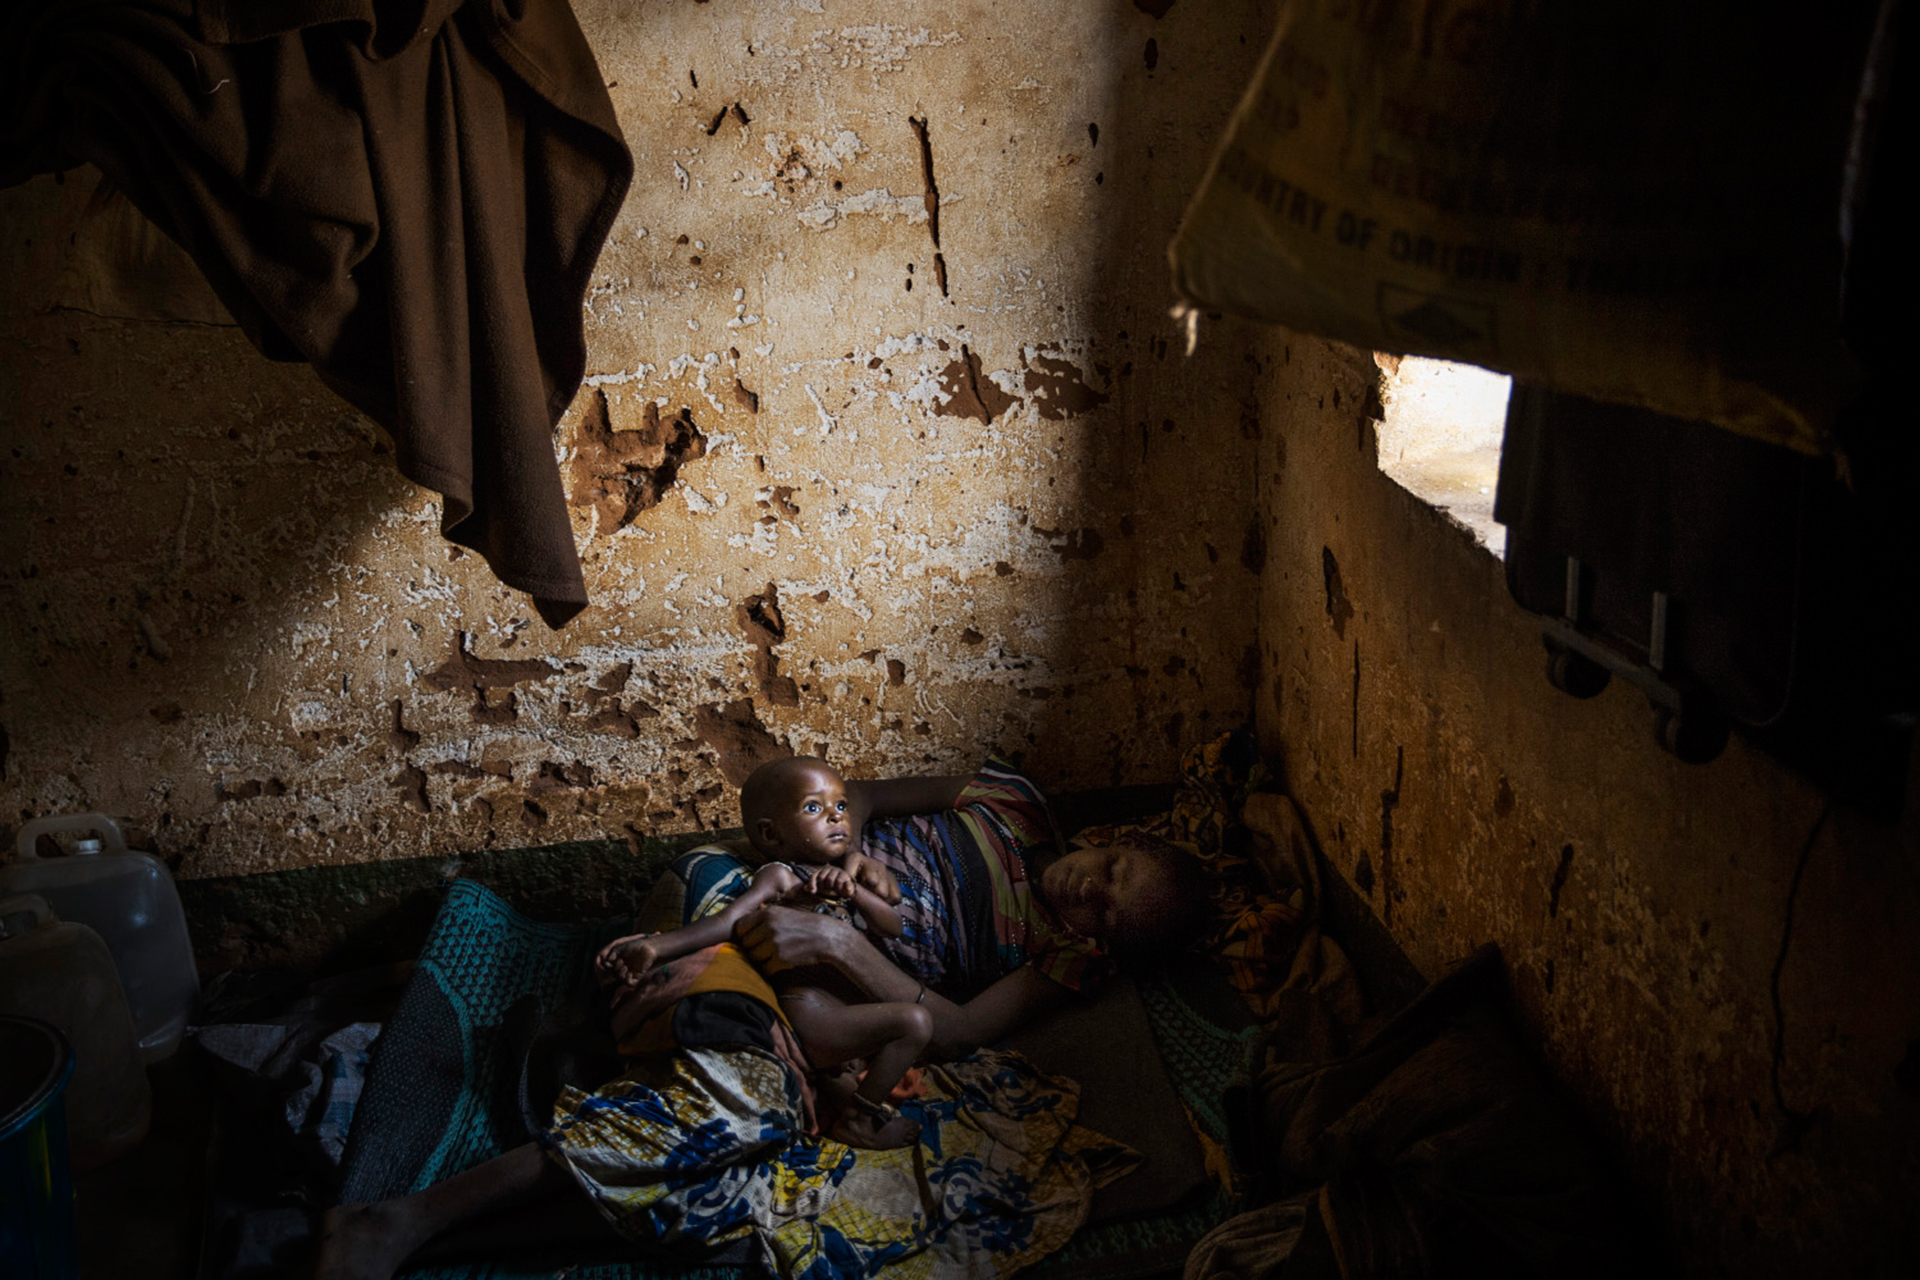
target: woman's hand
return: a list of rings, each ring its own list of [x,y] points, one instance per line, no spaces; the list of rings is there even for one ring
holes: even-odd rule
[[[746,916],[735,925],[734,937],[757,966],[770,973],[790,968],[830,966],[852,976],[847,960],[850,944],[862,942],[854,928],[845,921],[812,912],[770,905]]]

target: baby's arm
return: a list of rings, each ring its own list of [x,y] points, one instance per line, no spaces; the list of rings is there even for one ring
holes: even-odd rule
[[[781,897],[800,884],[799,878],[783,865],[775,863],[757,870],[749,888],[720,912],[663,933],[630,935],[613,941],[596,956],[595,963],[604,980],[611,979],[624,986],[634,985],[658,964],[731,940],[734,923],[747,913]]]

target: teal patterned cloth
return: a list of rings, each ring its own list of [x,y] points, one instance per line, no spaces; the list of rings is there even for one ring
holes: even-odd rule
[[[617,934],[617,921],[594,925],[549,925],[529,920],[488,889],[470,880],[452,881],[398,1007],[376,1044],[342,1164],[342,1203],[370,1202],[426,1188],[526,1140],[517,1098],[520,1046],[509,1044],[504,1030],[509,1008],[530,994],[548,1011],[595,999],[591,960],[598,948]]]

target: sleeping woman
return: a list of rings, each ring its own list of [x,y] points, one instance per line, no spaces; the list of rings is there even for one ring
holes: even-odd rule
[[[774,905],[748,916],[735,931],[757,968],[826,967],[836,971],[875,1001],[912,1001],[921,989],[933,1023],[929,1058],[945,1061],[1000,1040],[1107,978],[1116,956],[1147,953],[1197,934],[1205,907],[1205,889],[1198,861],[1170,847],[1114,846],[1064,851],[1043,797],[1033,783],[1000,761],[990,760],[973,776],[848,782],[855,829],[863,829],[863,853],[892,873],[901,891],[902,936],[873,942],[840,921]]]
[[[846,782],[848,828],[862,835],[862,851],[898,881],[903,934],[876,944],[843,920],[781,905],[761,907],[736,923],[734,936],[758,972],[806,969],[878,1002],[917,1004],[930,1016],[929,1060],[946,1061],[997,1041],[1091,988],[1111,972],[1114,956],[1166,947],[1197,932],[1206,899],[1196,861],[1174,850],[1125,846],[1064,851],[1038,788],[1012,769],[992,759],[974,776]],[[473,1216],[573,1183],[592,1195],[615,1227],[638,1236],[673,1232],[654,1212],[628,1212],[629,1187],[658,1186],[660,1172],[629,1153],[645,1149],[656,1106],[635,1106],[630,1079],[657,1069],[637,1060],[633,1072],[592,1095],[564,1092],[548,1135],[419,1192],[372,1204],[337,1207],[326,1216],[317,1275],[323,1280],[386,1277],[431,1237]],[[760,859],[743,841],[732,849],[702,848],[677,859],[648,900],[653,930],[693,921],[746,890]],[[765,1001],[739,1000],[734,991],[715,992],[726,1015],[683,1019],[693,1034],[744,1037],[761,1052],[702,1058],[721,1065],[773,1063],[780,1081],[757,1086],[783,1090],[806,1068],[781,1020],[762,1016],[763,1004],[779,1005],[769,987]],[[652,1056],[654,1065],[688,1059],[684,1036],[676,1056]],[[755,1083],[742,1075],[723,1083],[751,1094]]]

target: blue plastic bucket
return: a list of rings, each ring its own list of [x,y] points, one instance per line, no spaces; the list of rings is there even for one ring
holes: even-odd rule
[[[72,1048],[62,1033],[43,1021],[0,1014],[0,1275],[9,1280],[74,1280],[78,1277],[73,1192],[70,1176],[63,1094],[75,1066]]]

